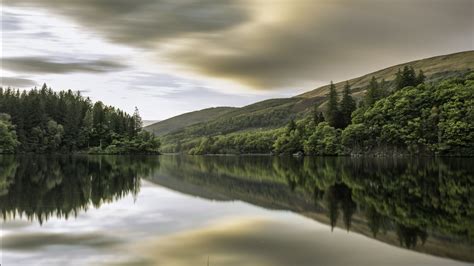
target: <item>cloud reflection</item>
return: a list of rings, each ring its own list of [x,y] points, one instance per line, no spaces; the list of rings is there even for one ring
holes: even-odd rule
[[[150,265],[169,265],[173,266],[206,265],[209,257],[209,265],[244,266],[281,266],[296,265],[300,266],[327,265],[446,265],[458,265],[459,263],[384,245],[380,245],[378,242],[356,234],[348,234],[340,230],[336,230],[332,233],[324,227],[319,228],[305,223],[297,224],[274,220],[255,218],[242,218],[229,221],[224,221],[199,229],[180,233],[145,243],[140,247],[138,252],[148,259]]]

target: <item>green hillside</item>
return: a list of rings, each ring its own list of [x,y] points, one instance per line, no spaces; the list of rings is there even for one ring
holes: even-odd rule
[[[232,107],[218,107],[214,108],[209,108],[197,111],[182,114],[165,120],[154,123],[145,127],[145,130],[152,132],[156,135],[161,136],[175,131],[185,127],[193,125],[198,123],[205,122],[209,121],[232,110],[237,109]]]
[[[180,120],[189,121],[198,121],[190,117],[191,113],[178,116],[175,125],[173,133],[167,134],[170,130],[165,133],[161,131],[159,135],[164,135],[163,142],[165,152],[168,145],[187,144],[192,147],[203,137],[222,135],[237,132],[266,130],[284,127],[292,119],[299,119],[309,116],[312,112],[315,106],[319,106],[320,112],[325,110],[325,102],[330,86],[324,86],[291,98],[270,99],[239,108],[233,109],[225,113],[204,119],[190,126],[183,123],[178,124]],[[387,90],[392,90],[395,86],[395,76],[398,70],[407,65],[413,66],[417,71],[422,70],[426,77],[425,82],[429,83],[452,77],[462,76],[474,68],[474,50],[453,54],[434,57],[410,62],[390,67],[356,78],[348,80],[351,86],[352,96],[358,101],[364,96],[370,80],[374,77],[379,81],[385,80],[385,86]],[[346,81],[342,81],[334,84],[338,92],[342,91]],[[154,125],[161,125],[164,121]]]

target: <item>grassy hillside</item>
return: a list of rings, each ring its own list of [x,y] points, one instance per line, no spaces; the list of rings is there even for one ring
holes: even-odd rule
[[[183,114],[161,121],[152,124],[145,127],[145,130],[152,132],[156,135],[161,136],[195,124],[209,121],[232,110],[237,109],[232,107],[217,107],[215,108],[209,108],[197,111],[187,113]]]
[[[451,75],[455,75],[460,71],[464,71],[474,68],[474,50],[452,54],[433,57],[409,62],[393,66],[359,77],[348,80],[352,87],[352,88],[356,95],[364,92],[364,88],[368,85],[372,77],[374,76],[379,80],[385,79],[387,81],[393,81],[398,70],[401,69],[405,66],[411,66],[418,70],[422,70],[428,78],[427,81],[434,80],[441,78],[445,78]],[[329,91],[329,85],[326,85],[305,93],[295,96],[296,97],[312,98],[315,97],[325,97]],[[346,81],[335,83],[337,91],[342,91]]]
[[[204,136],[224,135],[235,132],[264,130],[282,127],[291,119],[298,119],[309,115],[316,104],[323,111],[329,86],[324,86],[291,98],[271,99],[259,102],[240,108],[235,108],[223,114],[219,113],[213,117],[202,118],[198,124],[191,113],[168,119],[174,121],[173,134],[167,134],[172,130],[154,131],[160,135],[164,135],[164,146],[178,143],[193,145]],[[413,66],[417,71],[422,69],[426,77],[426,83],[449,77],[462,75],[474,68],[474,50],[453,54],[434,57],[410,62],[390,67],[356,78],[348,80],[352,87],[353,98],[359,99],[364,95],[370,79],[374,77],[379,81],[383,79],[387,82],[388,86],[395,86],[394,78],[398,70],[406,65]],[[336,90],[341,91],[346,81],[335,83]],[[195,121],[191,126],[180,121]],[[159,128],[166,122],[163,121],[154,125]]]

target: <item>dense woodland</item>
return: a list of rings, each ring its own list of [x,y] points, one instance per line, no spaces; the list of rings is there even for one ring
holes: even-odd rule
[[[474,72],[457,77],[425,83],[425,77],[422,71],[416,72],[413,68],[407,66],[398,72],[395,80],[388,82],[373,77],[367,89],[364,98],[358,102],[352,97],[350,84],[347,83],[340,96],[331,82],[330,90],[324,107],[316,105],[311,115],[297,121],[291,120],[285,128],[262,131],[250,131],[210,136],[199,140],[172,146],[173,151],[187,151],[191,154],[207,154],[230,153],[235,154],[258,153],[325,155],[371,154],[375,155],[402,154],[415,154],[453,156],[474,156]]]
[[[41,153],[69,153],[81,151],[92,153],[120,154],[125,153],[157,153],[160,146],[159,140],[150,133],[142,130],[142,123],[137,108],[133,116],[113,107],[107,106],[100,102],[93,103],[87,98],[82,97],[79,92],[66,91],[54,92],[44,84],[41,89],[35,89],[27,91],[0,88],[0,153],[22,153],[26,152]]]

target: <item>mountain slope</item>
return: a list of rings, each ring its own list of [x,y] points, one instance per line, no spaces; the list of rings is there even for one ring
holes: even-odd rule
[[[445,78],[450,75],[455,75],[457,71],[462,71],[474,68],[474,51],[467,51],[452,54],[433,57],[420,60],[417,60],[393,66],[359,77],[348,80],[352,87],[352,89],[357,91],[357,88],[362,88],[368,85],[372,77],[374,76],[379,80],[384,79],[388,81],[394,80],[398,69],[401,69],[405,66],[411,66],[418,70],[422,70],[427,77],[428,81],[440,78]],[[329,91],[329,85],[326,85],[296,96],[295,97],[313,98],[314,97],[325,97]],[[341,91],[346,82],[346,81],[335,83],[337,90]]]
[[[276,128],[284,126],[291,119],[298,119],[310,114],[314,106],[318,105],[322,112],[325,107],[325,101],[329,86],[324,86],[313,90],[290,98],[274,99],[270,99],[239,108],[235,108],[228,112],[189,126],[183,126],[171,134],[165,134],[163,140],[165,145],[178,142],[179,141],[183,143],[196,141],[203,136],[210,136],[233,133],[233,132]],[[378,81],[384,79],[388,82],[388,86],[395,86],[394,81],[395,75],[399,68],[403,68],[406,65],[412,65],[417,71],[422,69],[426,77],[426,82],[430,82],[438,79],[454,76],[459,76],[474,68],[474,50],[458,53],[434,57],[410,62],[393,66],[356,78],[348,80],[352,87],[353,96],[359,100],[365,93],[367,84],[374,75]],[[335,83],[337,91],[341,91],[346,81]],[[184,119],[188,114],[184,114],[181,118]]]
[[[232,107],[218,107],[214,108],[209,108],[197,111],[182,114],[165,120],[154,123],[145,127],[144,129],[155,134],[155,135],[159,136],[171,133],[184,127],[190,126],[198,123],[205,122],[209,121],[232,110],[237,109]]]

